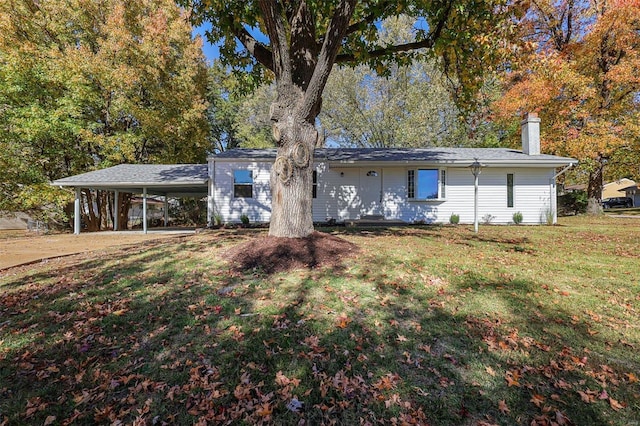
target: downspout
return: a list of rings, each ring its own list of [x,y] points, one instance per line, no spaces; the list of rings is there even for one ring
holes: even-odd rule
[[[556,179],[567,171],[575,165],[571,163],[568,165],[559,172],[554,175],[550,180],[550,206],[552,210],[553,216],[552,223],[553,225],[557,224],[557,204],[556,183]]]

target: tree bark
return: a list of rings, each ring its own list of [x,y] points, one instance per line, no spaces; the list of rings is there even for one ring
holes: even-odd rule
[[[315,147],[318,133],[312,123],[296,118],[294,113],[290,109],[274,123],[274,138],[279,146],[276,159],[272,168],[270,178],[272,197],[272,211],[269,235],[278,237],[297,238],[305,237],[313,232],[312,209],[312,181],[313,151]]]
[[[270,40],[273,58],[273,71],[275,75],[278,97],[271,107],[271,119],[274,123],[273,132],[278,148],[277,156],[270,175],[272,207],[269,235],[290,238],[304,238],[313,232],[312,205],[312,182],[313,152],[318,140],[318,133],[314,126],[315,120],[321,109],[321,95],[354,11],[356,0],[339,0],[322,43],[317,42],[313,13],[304,0],[296,4],[294,8],[283,8],[282,4],[266,0],[261,0],[259,4],[265,19],[265,27]],[[290,28],[290,34],[286,33],[288,24]]]
[[[603,213],[602,202],[603,176],[603,165],[599,162],[596,170],[590,173],[588,182],[587,193],[588,200],[587,205],[587,215],[599,215]]]

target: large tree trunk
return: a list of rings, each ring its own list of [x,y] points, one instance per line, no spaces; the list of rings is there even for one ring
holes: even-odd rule
[[[603,176],[603,165],[599,163],[596,170],[590,173],[587,189],[587,195],[588,199],[587,206],[587,215],[599,215],[603,213],[602,202]]]
[[[278,153],[271,172],[272,211],[269,235],[278,237],[299,238],[305,237],[313,232],[312,211],[312,177],[313,153],[318,137],[314,124],[321,107],[321,95],[355,9],[356,0],[339,0],[321,45],[316,39],[315,16],[304,0],[287,4],[266,0],[260,0],[259,4],[264,17],[264,24],[271,43],[271,60],[266,60],[262,63],[275,73],[278,98],[271,106],[271,119],[274,123],[273,134],[278,146]],[[256,45],[245,45],[251,52]],[[243,33],[238,33],[239,38],[243,41]]]
[[[299,238],[309,235],[314,231],[311,212],[312,206],[312,178],[313,152],[316,145],[318,133],[311,123],[296,118],[292,112],[288,111],[274,122],[273,131],[274,138],[279,146],[276,159],[271,172],[272,209],[269,235],[278,237]]]

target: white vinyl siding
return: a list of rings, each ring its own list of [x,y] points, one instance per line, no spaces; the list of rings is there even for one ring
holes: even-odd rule
[[[214,212],[222,217],[222,221],[226,223],[240,222],[240,218],[244,213],[248,216],[251,223],[265,223],[269,222],[271,214],[270,171],[272,164],[268,162],[247,162],[237,161],[235,162],[214,162],[213,167],[213,182],[212,201]],[[250,171],[253,179],[252,197],[234,197],[234,175],[236,171]]]
[[[440,169],[440,180],[447,184],[440,188],[442,199],[425,202],[413,202],[408,197],[408,173],[406,168],[382,168],[382,207],[385,218],[402,220],[407,222],[448,223],[450,215],[454,213],[460,215],[460,223],[473,223],[473,176],[467,167]],[[319,164],[318,169],[317,198],[313,200],[314,221],[320,222],[332,217],[338,221],[358,219],[360,215],[360,201],[359,192],[361,175],[358,168],[329,169],[325,164]],[[518,178],[514,180],[514,203],[523,214],[523,223],[533,224],[540,223],[545,211],[549,206],[550,179],[553,175],[553,170],[548,168],[518,168]],[[513,169],[488,167],[483,169],[479,179],[479,219],[488,214],[494,217],[492,223],[497,224],[511,223],[514,209],[507,206],[506,174],[514,171]],[[365,166],[362,170],[369,169]]]
[[[385,218],[402,220],[408,222],[447,223],[452,213],[460,215],[460,223],[473,224],[473,176],[467,167],[448,167],[439,171],[440,181],[445,181],[446,185],[440,187],[440,199],[423,202],[409,201],[408,196],[407,167],[377,167],[381,184],[381,212]],[[493,215],[493,224],[507,224],[512,222],[513,212],[517,209],[507,207],[506,175],[514,173],[514,205],[523,215],[523,223],[528,224],[544,223],[546,211],[550,208],[550,193],[554,188],[549,184],[555,170],[551,168],[528,168],[484,167],[479,178],[479,219],[488,214]],[[270,220],[271,208],[269,180],[272,163],[268,162],[217,162],[211,167],[215,170],[212,195],[213,214],[220,214],[225,222],[239,222],[241,214],[247,214],[252,223],[260,222],[264,223]],[[330,218],[341,222],[360,218],[363,214],[362,197],[368,183],[366,172],[375,168],[364,165],[359,167],[330,168],[327,163],[319,162],[315,164],[316,176],[316,196],[313,200],[313,221],[323,222]],[[252,170],[253,182],[253,198],[233,198],[233,170]],[[419,165],[410,169],[438,169],[428,165]]]

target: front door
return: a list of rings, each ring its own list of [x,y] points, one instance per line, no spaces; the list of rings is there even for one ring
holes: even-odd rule
[[[361,204],[360,212],[361,216],[374,215],[383,215],[382,202],[382,169],[378,168],[368,168],[360,170],[360,194]]]

